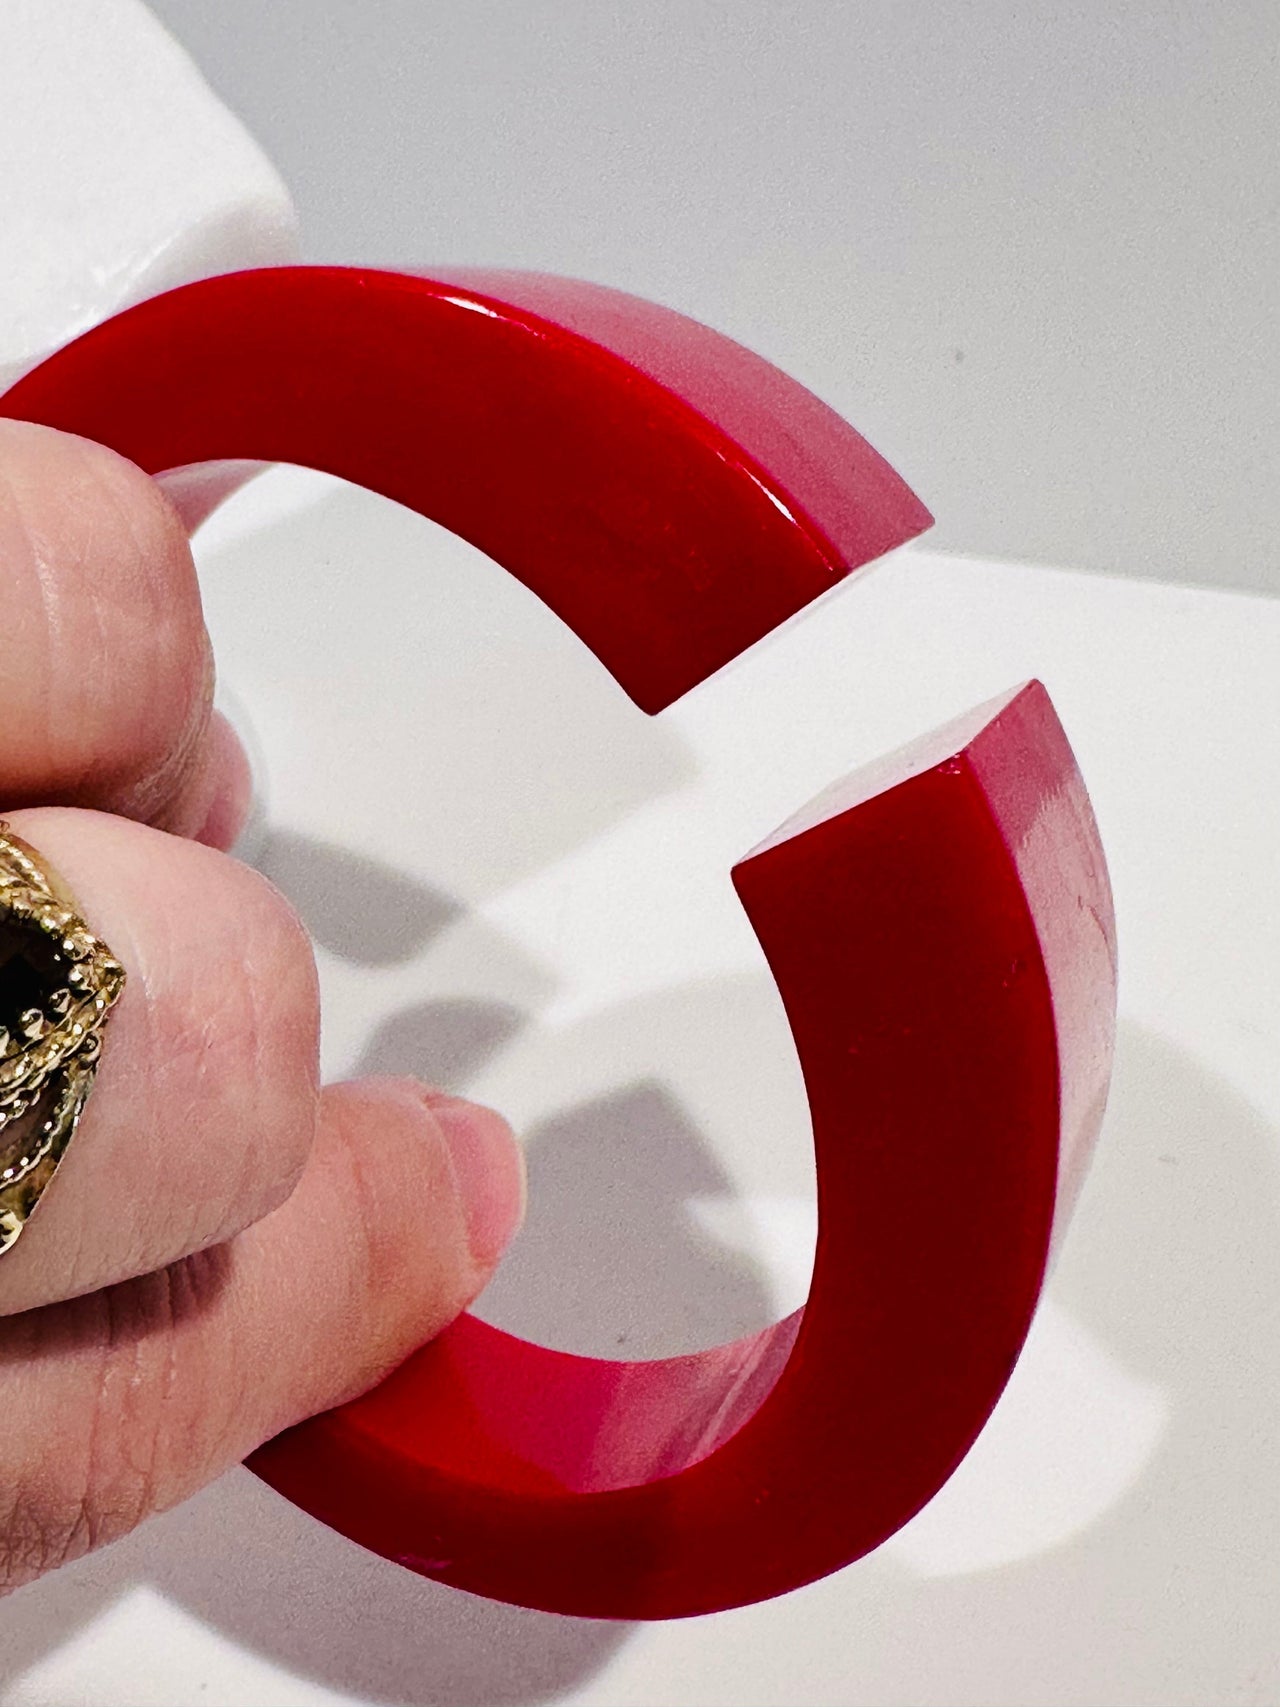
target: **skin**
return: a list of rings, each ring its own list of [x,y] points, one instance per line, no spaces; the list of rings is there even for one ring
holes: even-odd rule
[[[128,983],[108,1025],[98,1077],[74,1142],[38,1210],[0,1269],[0,1591],[18,1587],[183,1500],[281,1429],[366,1390],[476,1297],[524,1215],[524,1168],[519,1148],[501,1117],[407,1077],[319,1085],[317,980],[310,941],[292,906],[269,881],[228,854],[249,809],[249,767],[233,729],[211,709],[215,670],[186,530],[158,487],[133,464],[88,441],[24,423],[0,421],[0,813],[68,882],[84,917],[127,968]]]

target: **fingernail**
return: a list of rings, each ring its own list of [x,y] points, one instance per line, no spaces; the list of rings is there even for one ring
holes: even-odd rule
[[[492,1268],[520,1227],[524,1219],[527,1185],[523,1150],[504,1118],[491,1109],[461,1099],[431,1097],[430,1108],[444,1135],[465,1217],[470,1250],[478,1266]]]

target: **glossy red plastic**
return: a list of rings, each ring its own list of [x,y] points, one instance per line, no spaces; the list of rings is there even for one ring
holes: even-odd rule
[[[859,566],[926,529],[932,517],[877,453],[830,409],[755,354],[681,315],[606,288],[521,273],[461,271],[431,277],[352,268],[280,268],[225,275],[174,290],[125,311],[54,354],[0,399],[3,412],[67,429],[115,447],[151,473],[195,466],[179,488],[191,515],[202,509],[201,483],[223,496],[228,476],[208,463],[290,461],[334,473],[400,501],[469,540],[521,579],[569,624],[645,711],[661,709]]]
[[[465,1316],[370,1394],[269,1441],[249,1462],[276,1488],[347,1535],[419,1572],[485,1595],[563,1613],[645,1619],[712,1611],[778,1594],[850,1562],[892,1534],[941,1487],[981,1429],[1012,1370],[1099,1125],[1109,1079],[1115,1003],[1114,928],[1105,864],[1083,782],[1046,694],[1033,682],[832,789],[738,865],[732,876],[786,1005],[811,1104],[820,1202],[816,1267],[806,1308],[757,1336],[682,1358],[620,1363],[551,1352]],[[306,267],[229,275],[143,303],[69,345],[0,399],[0,410],[100,438],[155,472],[188,467],[183,496],[196,509],[239,477],[227,458],[306,462],[400,499],[480,545],[556,608],[646,710],[664,706],[856,566],[921,530],[928,514],[869,446],[803,389],[737,345],[671,312],[595,286],[520,274],[411,275]]]

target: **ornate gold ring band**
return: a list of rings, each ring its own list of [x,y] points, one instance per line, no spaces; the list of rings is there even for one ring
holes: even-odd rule
[[[123,966],[85,923],[65,883],[34,848],[14,834],[8,823],[0,818],[0,1255],[13,1246],[49,1185],[74,1134],[95,1077],[106,1020],[126,981]]]

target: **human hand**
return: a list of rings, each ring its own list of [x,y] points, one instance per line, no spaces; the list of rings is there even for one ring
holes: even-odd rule
[[[319,994],[310,942],[292,907],[262,875],[227,855],[248,811],[249,767],[233,729],[212,707],[214,666],[186,532],[158,487],[131,463],[85,439],[0,419],[0,813],[67,881],[86,920],[125,966],[128,982],[106,1028],[100,1069],[77,1134],[44,1201],[0,1267],[0,1591],[18,1586],[176,1504],[286,1426],[361,1393],[445,1325],[478,1294],[524,1214],[521,1152],[500,1116],[404,1077],[318,1086]],[[4,1010],[6,945],[0,913],[0,1010]],[[4,1149],[23,1136],[16,1121],[0,1137]]]

